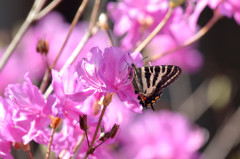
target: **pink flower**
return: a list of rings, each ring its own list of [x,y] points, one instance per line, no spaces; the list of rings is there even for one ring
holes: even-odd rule
[[[23,77],[26,72],[29,72],[32,80],[35,81],[39,81],[42,77],[46,69],[47,62],[50,66],[58,54],[58,53],[67,35],[70,25],[63,18],[60,14],[56,12],[52,12],[42,19],[35,25],[29,28],[23,37],[15,51],[9,60],[9,61],[5,68],[0,73],[0,78],[2,79],[0,83],[0,95],[9,83],[15,83],[23,81]],[[56,71],[60,69],[74,50],[88,28],[88,22],[82,22],[77,24],[72,33],[64,49],[62,54],[59,59],[55,67]],[[105,32],[100,30],[92,36],[84,46],[78,57],[77,61],[86,56],[86,54],[90,48],[97,46],[102,49],[110,45],[110,42]],[[41,54],[37,53],[36,48],[37,42],[41,39],[45,39],[49,44],[49,51],[46,58]],[[3,52],[4,48],[1,48],[1,55]]]
[[[6,111],[7,107],[6,104],[3,98],[0,95],[0,157],[4,159],[13,159],[13,157],[11,155],[11,143],[8,139],[7,141],[6,135],[7,137],[8,133],[6,130],[6,123],[5,118],[7,114],[7,109]]]
[[[109,2],[107,8],[114,23],[114,33],[118,36],[122,36],[126,34],[122,41],[122,46],[128,50],[132,50],[139,42],[145,39],[162,20],[167,12],[169,7],[169,1],[165,0],[157,1],[145,0],[141,0],[137,3],[133,0],[124,0],[117,3]],[[165,33],[170,34],[169,31],[170,27],[177,24],[177,20],[179,23],[179,19],[186,20],[189,13],[185,14],[181,8],[177,6],[174,10],[173,14],[164,28],[159,34]],[[197,30],[196,26],[195,28],[191,27],[191,30],[185,29],[185,32],[189,31],[190,33]],[[172,38],[175,39],[174,34]]]
[[[139,112],[142,110],[137,100],[137,96],[134,92],[131,83],[129,79],[129,75],[131,71],[129,68],[129,64],[132,63],[132,60],[141,62],[141,53],[132,53],[131,55],[124,52],[120,49],[115,47],[106,48],[103,53],[99,48],[96,47],[91,49],[87,60],[83,59],[78,66],[78,74],[80,78],[86,82],[89,86],[93,87],[97,91],[94,95],[98,100],[107,92],[111,93],[115,93],[118,97],[126,106],[132,110]]]
[[[0,157],[3,159],[13,159],[13,158],[11,154],[11,142],[10,142],[6,140],[5,139],[4,137],[0,135]]]
[[[143,114],[138,118],[133,120],[129,126],[123,127],[121,133],[119,135],[120,143],[120,148],[115,155],[119,157],[115,158],[122,158],[143,159],[147,158],[151,159],[155,158],[164,159],[192,159],[197,158],[198,154],[197,153],[198,149],[203,145],[204,141],[204,133],[201,129],[196,126],[192,127],[185,117],[179,114],[167,111],[163,111],[159,112],[147,112]]]
[[[108,10],[112,19],[114,23],[114,33],[118,36],[123,36],[123,34],[127,34],[123,38],[122,45],[125,49],[129,50],[133,49],[137,46],[139,42],[144,40],[153,30],[161,21],[164,17],[169,7],[168,5],[169,1],[165,0],[161,1],[142,0],[137,3],[132,0],[124,0],[116,4],[112,2],[108,4]],[[179,7],[175,8],[173,13],[167,23],[164,27],[150,43],[150,44],[145,47],[144,56],[149,57],[153,56],[156,54],[161,54],[162,52],[170,50],[182,44],[196,33],[198,29],[196,16],[192,14],[195,8],[191,3],[187,3],[186,11]],[[189,46],[161,59],[152,62],[155,65],[160,65],[164,64],[173,65],[177,65],[183,68],[184,71],[190,72],[194,72],[198,70],[201,66],[203,60],[201,55],[193,46]]]
[[[16,51],[15,51],[11,57],[11,58],[5,66],[3,70],[1,71],[0,72],[0,76],[1,80],[0,85],[0,93],[1,95],[4,94],[4,91],[8,84],[12,83],[21,82],[23,80],[23,76],[26,70],[25,70],[23,65],[22,64],[20,59],[19,61],[19,58],[17,54],[20,52]],[[1,59],[4,52],[2,49],[0,52],[0,57]],[[20,66],[22,67],[19,67]],[[19,69],[16,69],[17,68]],[[12,73],[9,73],[10,72]]]
[[[22,85],[18,84],[12,84],[7,87],[5,91],[5,99],[7,103],[7,113],[5,117],[6,124],[6,128],[8,132],[7,139],[14,142],[19,142],[23,141],[25,145],[26,144],[36,137],[41,129],[45,128],[50,124],[50,120],[47,116],[51,114],[51,106],[46,103],[41,93],[36,86],[33,85],[29,77],[29,73],[25,75],[25,80]]]
[[[79,123],[75,120],[72,120],[72,121],[64,119],[62,122],[61,126],[59,127],[57,132],[55,132],[52,144],[52,148],[51,150],[56,153],[56,156],[59,156],[64,150],[64,155],[61,157],[64,159],[75,156],[80,156],[79,159],[84,157],[85,153],[87,152],[88,146],[87,141],[84,135],[85,135],[84,131],[80,129]],[[41,131],[39,135],[33,140],[39,144],[48,145],[51,133],[50,129],[46,128],[45,129]],[[88,137],[90,141],[91,142],[93,134],[95,130],[95,127],[90,126],[88,129]],[[78,150],[76,147],[81,140],[82,140],[82,142]]]
[[[63,120],[63,124],[60,132],[56,133],[54,136],[53,142],[52,149],[58,155],[60,154],[62,150],[64,150],[66,151],[64,157],[62,158],[66,158],[66,159],[73,156],[74,154],[74,149],[77,145],[77,144],[81,139],[84,135],[84,133],[80,128],[79,123],[76,122],[78,121],[70,122],[68,121],[70,120]],[[80,152],[79,150],[78,153],[85,155],[86,152],[88,147],[87,142],[85,137],[84,140],[80,148]],[[92,135],[92,133],[93,129],[91,127],[87,133]]]
[[[95,90],[91,88],[85,88],[78,76],[78,75],[74,67],[69,67],[64,73],[62,77],[61,77],[57,71],[53,70],[52,73],[53,80],[52,83],[55,97],[49,97],[53,99],[52,100],[56,99],[53,109],[53,111],[57,117],[62,118],[67,117],[68,119],[73,120],[73,119],[78,120],[79,116],[79,115],[83,113],[82,108],[83,110],[83,102],[90,96],[95,92]]]

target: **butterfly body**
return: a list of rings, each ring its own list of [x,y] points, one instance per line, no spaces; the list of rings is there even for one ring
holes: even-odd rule
[[[165,88],[177,79],[181,73],[181,68],[177,66],[171,65],[152,66],[142,67],[137,67],[133,64],[132,63],[132,67],[134,71],[134,76],[132,81],[132,85],[134,89],[136,94],[138,94],[138,99],[140,100],[140,104],[145,108],[151,107],[154,111],[153,105],[160,97],[162,93],[162,89]]]

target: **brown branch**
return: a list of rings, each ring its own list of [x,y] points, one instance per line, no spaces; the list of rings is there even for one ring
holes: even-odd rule
[[[62,53],[62,52],[66,45],[72,32],[72,31],[76,24],[83,12],[86,7],[86,5],[88,1],[89,0],[83,0],[83,1],[79,7],[77,12],[71,24],[70,28],[66,37],[54,61],[50,67],[51,68],[47,69],[44,75],[42,82],[40,86],[40,89],[43,93],[46,88],[48,83],[49,76],[50,78],[51,71],[54,67],[59,59]]]
[[[223,16],[219,15],[216,11],[214,15],[211,19],[205,26],[194,35],[187,40],[182,44],[180,44],[180,45],[165,52],[161,53],[158,54],[147,59],[144,63],[147,64],[147,63],[158,59],[169,54],[181,49],[192,44],[198,40],[206,34],[212,27],[212,26]]]
[[[134,51],[134,52],[138,52],[142,51],[143,48],[146,47],[146,46],[158,33],[165,25],[170,17],[173,11],[173,8],[170,7],[167,13],[164,18],[158,25],[145,40],[138,45],[138,46]]]

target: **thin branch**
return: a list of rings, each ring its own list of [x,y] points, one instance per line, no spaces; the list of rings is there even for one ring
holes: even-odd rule
[[[24,152],[26,152],[29,158],[29,159],[33,159],[33,157],[30,151],[31,150],[27,150]]]
[[[71,55],[67,60],[63,67],[62,68],[59,73],[60,75],[61,76],[62,76],[64,72],[70,64],[72,64],[77,57],[79,53],[89,38],[92,34],[90,31],[87,31],[80,42]],[[44,94],[44,98],[46,99],[51,93],[53,90],[52,86],[50,85]]]
[[[206,34],[212,27],[212,26],[223,16],[219,15],[216,11],[214,15],[211,19],[205,26],[194,35],[187,40],[182,44],[180,44],[180,45],[165,52],[161,53],[158,54],[147,59],[144,63],[147,64],[147,63],[158,59],[171,53],[181,49],[192,44],[198,40]]]
[[[35,0],[35,1],[26,19],[23,23],[22,25],[7,48],[0,61],[0,71],[2,71],[2,70],[12,54],[22,37],[31,24],[35,19],[35,17],[36,15],[43,6],[45,4],[46,0]]]
[[[73,153],[74,151],[74,156],[69,159],[75,159],[78,153],[79,149],[83,143],[85,136],[84,134],[83,134],[80,139],[77,143],[75,147],[74,148]]]
[[[205,151],[202,156],[205,158],[212,159],[225,159],[228,154],[233,147],[237,145],[240,141],[240,127],[239,123],[240,119],[240,108],[238,108],[231,116],[227,121],[225,125],[221,128],[221,130],[217,132],[217,133],[212,140]]]
[[[52,128],[49,144],[48,142],[48,147],[46,155],[46,159],[49,159],[50,157],[51,147],[53,139],[54,134],[55,132],[55,128],[52,127]]]
[[[86,140],[87,138],[88,147],[90,147],[90,143],[88,138],[87,129],[85,132]]]
[[[111,33],[109,29],[108,29],[106,30],[105,30],[109,39],[110,42],[112,46],[115,46],[113,40]]]
[[[88,1],[89,0],[83,0],[83,1],[79,7],[77,12],[71,24],[70,28],[66,37],[56,57],[50,68],[47,70],[46,71],[43,78],[40,88],[40,89],[42,92],[46,89],[49,77],[51,73],[51,71],[54,67],[59,59],[61,55],[63,50],[65,47],[67,43],[67,41],[68,41],[73,29],[75,26],[77,22],[81,16],[83,12],[86,7],[86,5]]]
[[[95,25],[96,21],[96,18],[100,7],[101,1],[102,0],[95,0],[95,2],[91,16],[90,21],[89,30],[92,30]]]
[[[62,0],[53,0],[51,3],[42,10],[35,16],[35,20],[38,20],[45,16],[47,14],[55,8]]]
[[[141,45],[137,45],[139,46],[134,50],[134,52],[138,52],[142,51],[143,48],[146,47],[146,46],[158,33],[165,25],[170,17],[173,11],[173,8],[170,7],[167,13],[164,18],[158,25],[151,33],[144,41],[139,44]]]
[[[96,129],[90,146],[88,149],[89,150],[91,150],[93,147],[98,133],[102,120],[106,110],[107,106],[108,105],[104,105],[100,115]],[[85,159],[87,159],[88,155],[89,155],[88,152],[88,150],[84,158]]]
[[[92,25],[94,25],[96,22],[96,18],[101,2],[101,0],[96,0],[95,3],[92,13],[90,21],[89,30],[86,32],[81,40],[78,45],[73,52],[66,62],[62,68],[59,73],[61,77],[61,74],[62,76],[64,72],[68,67],[68,66],[74,62],[78,55],[89,38],[92,36],[94,28]],[[45,99],[46,98],[50,95],[53,90],[52,86],[50,85],[46,91],[44,95]]]

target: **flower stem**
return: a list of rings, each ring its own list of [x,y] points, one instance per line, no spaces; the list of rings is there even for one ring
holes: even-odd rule
[[[138,46],[134,51],[134,52],[138,52],[142,51],[143,48],[146,47],[146,46],[158,33],[165,25],[172,14],[173,10],[174,9],[170,7],[167,13],[164,18],[158,25],[145,40],[138,45]]]
[[[102,120],[106,110],[107,106],[108,105],[104,105],[100,115],[100,118],[99,118],[97,126],[92,140],[90,147],[89,146],[88,150],[91,150],[93,147],[98,133]],[[89,155],[87,150],[85,157],[83,158],[86,159],[87,159],[88,155]]]
[[[77,143],[73,150],[74,156],[69,159],[75,159],[78,153],[79,149],[83,143],[85,136],[84,134],[83,134]]]
[[[46,155],[46,159],[49,159],[50,157],[51,147],[53,139],[54,134],[55,132],[55,128],[52,127],[52,128],[49,144],[48,142],[48,147]]]
[[[212,27],[222,16],[216,12],[215,12],[214,16],[211,19],[205,26],[194,35],[187,40],[182,44],[180,44],[180,45],[165,52],[161,53],[158,54],[147,59],[144,63],[145,64],[149,63],[148,62],[156,60],[164,56],[181,49],[192,44],[198,40],[206,34]]]
[[[53,69],[62,53],[62,52],[66,45],[72,32],[72,31],[76,24],[83,12],[86,7],[86,5],[88,1],[89,0],[83,0],[83,1],[79,7],[77,12],[71,24],[70,28],[62,46],[60,49],[60,50],[57,55],[54,61],[50,67],[51,68],[47,69],[44,75],[42,82],[40,86],[40,89],[43,93],[46,88],[48,83],[49,76],[50,78],[51,70]]]
[[[30,151],[31,150],[27,150],[24,152],[26,152],[29,158],[29,159],[33,159],[33,157]]]
[[[109,39],[112,46],[115,46],[113,40],[111,33],[109,29],[105,30]]]

